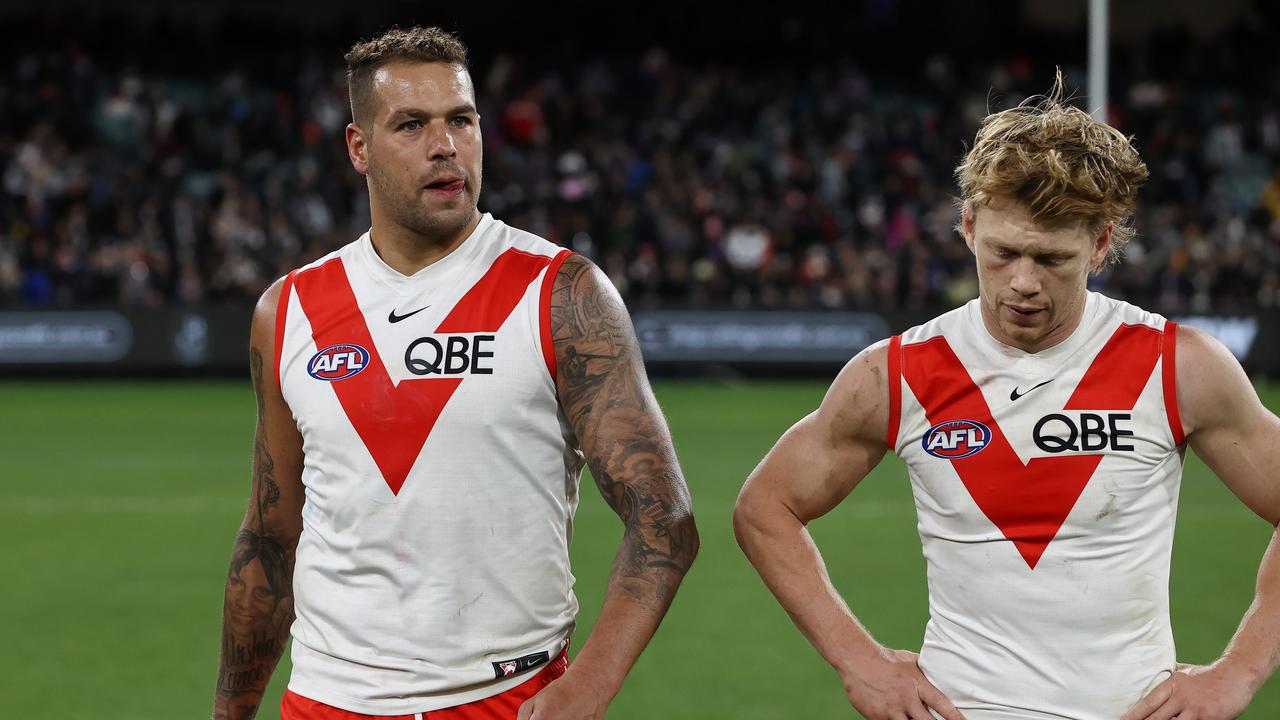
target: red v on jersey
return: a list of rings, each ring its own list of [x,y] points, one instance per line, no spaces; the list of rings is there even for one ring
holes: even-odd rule
[[[922,342],[903,346],[902,374],[923,407],[931,425],[952,420],[973,420],[989,426],[991,438],[983,452],[949,460],[978,507],[1016,547],[1032,570],[1056,535],[1103,458],[1099,453],[1034,458],[1024,465],[995,420],[981,392],[943,336]],[[1063,409],[1133,410],[1161,354],[1161,332],[1146,325],[1121,325],[1093,361]]]
[[[369,331],[340,258],[298,274],[294,283],[300,302],[312,328],[312,336],[318,349],[340,344],[356,344],[369,351],[369,366],[352,377],[330,382],[345,413],[374,460],[392,493],[398,494],[443,409],[461,383],[463,378],[421,378],[393,384]],[[513,248],[500,255],[481,279],[462,297],[438,327],[436,333],[496,332],[508,318],[532,282],[553,258],[524,252]]]

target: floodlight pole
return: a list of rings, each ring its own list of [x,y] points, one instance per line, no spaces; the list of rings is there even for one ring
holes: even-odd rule
[[[1089,0],[1088,71],[1088,101],[1092,116],[1102,122],[1107,122],[1108,88],[1107,84],[1108,72],[1108,26],[1109,0]]]

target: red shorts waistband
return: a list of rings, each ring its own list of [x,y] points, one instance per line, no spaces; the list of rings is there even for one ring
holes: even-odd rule
[[[515,720],[521,705],[565,672],[570,664],[566,648],[541,671],[520,684],[499,694],[476,701],[447,708],[419,713],[388,716],[367,715],[337,708],[305,697],[287,690],[281,701],[281,720],[420,720],[511,720]]]

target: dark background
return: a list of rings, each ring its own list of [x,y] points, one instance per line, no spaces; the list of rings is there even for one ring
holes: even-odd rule
[[[728,3],[560,4],[471,3],[441,8],[420,3],[108,3],[87,7],[56,1],[7,3],[0,11],[0,353],[0,371],[239,373],[250,305],[273,279],[352,240],[368,227],[365,187],[346,159],[341,130],[348,121],[341,55],[351,44],[394,24],[435,24],[455,31],[469,44],[486,142],[484,211],[590,257],[609,273],[638,319],[643,313],[726,312],[721,323],[755,322],[741,312],[879,313],[892,332],[976,295],[971,258],[951,226],[955,220],[953,171],[982,116],[1045,90],[1061,66],[1075,103],[1087,108],[1086,2],[1011,1],[969,4],[866,0],[834,10],[800,2],[745,11]],[[1251,318],[1253,334],[1272,347],[1269,319],[1280,298],[1280,16],[1275,3],[1243,1],[1120,2],[1111,12],[1108,120],[1133,137],[1151,171],[1136,221],[1140,233],[1124,264],[1095,278],[1092,287],[1173,317]],[[35,359],[70,320],[52,313],[87,309],[120,313],[134,328],[130,354],[118,361],[86,360],[97,351],[69,343],[60,362]],[[1277,372],[1251,341],[1238,353],[1254,372]],[[786,369],[739,347],[723,363]],[[102,334],[78,325],[57,338]]]

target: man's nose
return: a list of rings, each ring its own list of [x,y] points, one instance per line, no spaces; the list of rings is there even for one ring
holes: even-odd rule
[[[1029,258],[1021,258],[1014,265],[1010,285],[1015,292],[1025,296],[1031,296],[1040,292],[1041,288],[1038,269],[1033,259]]]
[[[429,126],[428,148],[429,158],[433,160],[444,159],[454,159],[457,153],[453,138],[443,123],[433,123]]]

